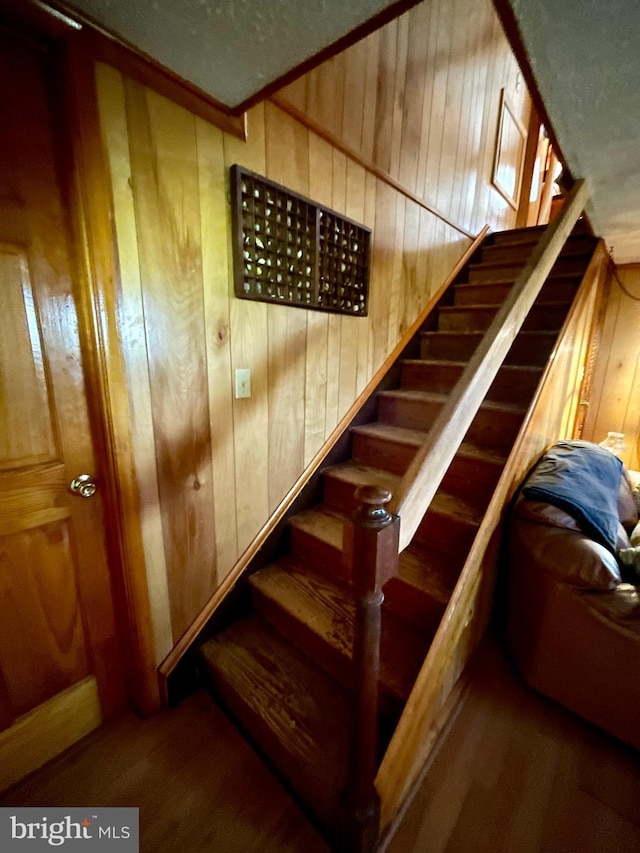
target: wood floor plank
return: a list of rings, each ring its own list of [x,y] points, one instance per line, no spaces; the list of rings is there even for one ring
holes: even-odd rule
[[[227,853],[326,853],[329,849],[279,783],[205,691],[199,691],[177,707],[142,721],[129,714],[102,728],[0,797],[2,806],[127,806],[140,808],[141,850],[145,853],[212,851]]]
[[[572,853],[603,853],[608,850],[629,853],[640,848],[640,811],[637,806],[640,789],[640,754],[524,686],[498,642],[490,635],[479,651],[469,690],[441,741],[415,796],[386,848],[387,853]]]

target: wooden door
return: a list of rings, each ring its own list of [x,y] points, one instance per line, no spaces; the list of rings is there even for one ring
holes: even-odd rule
[[[67,210],[61,192],[61,142],[56,132],[54,101],[49,91],[50,76],[46,52],[3,35],[0,39],[0,729],[24,730],[25,714],[39,708],[40,735],[60,722],[60,701],[75,721],[83,714],[85,731],[121,704],[123,693],[100,493],[100,477],[93,454],[73,292]],[[68,483],[81,472],[96,476],[98,493],[89,499],[71,494]],[[55,737],[63,749],[75,734],[56,730]],[[0,759],[9,736],[0,732]]]

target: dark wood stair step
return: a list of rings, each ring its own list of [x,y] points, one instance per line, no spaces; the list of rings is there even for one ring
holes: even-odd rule
[[[465,561],[467,555],[455,555],[439,551],[432,547],[426,548],[416,541],[403,552],[399,576],[390,580],[384,589],[386,606],[419,629],[424,627],[426,618],[434,634],[439,625]]]
[[[515,278],[508,281],[466,283],[454,285],[454,304],[458,306],[488,304],[502,304],[506,299],[515,283]],[[550,278],[543,286],[536,300],[536,305],[556,301],[571,302],[576,294],[581,279],[581,275],[562,276]]]
[[[427,513],[416,534],[417,541],[422,541],[431,548],[456,557],[470,546],[482,518],[482,510],[461,496],[449,494],[441,488],[437,492]],[[356,508],[355,493],[360,486],[370,484],[381,485],[393,493],[401,482],[398,476],[352,462],[345,462],[327,469],[323,473],[325,507],[338,511],[349,517]]]
[[[364,465],[381,468],[396,474],[403,474],[428,434],[424,431],[404,429],[387,424],[375,423],[351,428],[354,460]],[[462,496],[481,505],[485,498],[492,493],[506,461],[506,454],[475,445],[466,439],[459,448],[443,480],[442,487],[449,493]]]
[[[442,553],[446,553],[457,560],[461,556],[466,556],[476,535],[483,516],[482,510],[473,502],[460,495],[449,494],[441,487],[436,494],[416,533],[414,542]]]
[[[484,335],[483,331],[426,331],[421,333],[421,357],[427,359],[469,360]],[[525,331],[521,330],[505,359],[506,364],[545,366],[557,337],[557,331]]]
[[[351,460],[324,469],[322,473],[323,479],[323,501],[328,508],[350,516],[356,509],[355,493],[359,487],[370,485],[376,485],[386,489],[394,495],[400,482],[400,476],[378,468],[363,465]]]
[[[481,258],[483,262],[497,263],[503,261],[520,261],[527,262],[533,250],[533,244],[527,242],[513,245],[482,245],[481,250]],[[580,255],[584,257],[589,256],[592,252],[596,242],[591,235],[582,234],[580,235],[573,235],[569,237],[561,253],[561,257]]]
[[[379,422],[408,429],[429,431],[449,396],[444,394],[402,388],[394,390],[378,393],[378,416]],[[510,447],[519,430],[526,412],[526,405],[501,403],[485,401],[480,407],[467,433],[469,439],[476,445],[496,449]]]
[[[367,466],[379,468],[400,475],[404,473],[426,437],[426,431],[408,430],[377,422],[354,427],[350,429],[353,445],[353,460]]]
[[[533,246],[538,243],[547,226],[541,225],[539,226],[527,227],[502,231],[491,232],[486,239],[486,245],[498,246],[530,244]]]
[[[469,265],[468,283],[490,283],[515,282],[524,268],[524,262],[516,260],[512,262],[485,262]],[[570,256],[564,257],[560,255],[553,266],[549,278],[558,279],[568,276],[574,276],[581,277],[586,265],[585,258],[581,256]]]
[[[349,583],[349,576],[342,559],[343,528],[345,516],[322,505],[318,505],[292,516],[288,522],[290,532],[292,556],[305,562],[316,571],[325,572],[345,583]]]
[[[413,624],[431,633],[435,633],[448,598],[442,597],[439,591],[445,588],[452,575],[450,567],[442,573],[440,563],[425,559],[420,576],[424,579],[419,583],[414,583],[416,577],[410,553],[406,551],[399,556],[398,577],[385,586],[385,607],[403,618],[410,618]],[[344,518],[320,509],[313,509],[300,514],[296,521],[292,519],[292,558],[314,571],[333,575],[341,584],[347,584],[349,580],[341,563],[341,549]],[[444,536],[434,537],[430,544],[434,551],[447,552],[447,546],[452,547],[448,560],[460,562],[460,549]],[[436,496],[430,510],[433,519],[442,503]],[[475,534],[476,526],[470,528],[462,518],[458,526]],[[410,615],[404,610],[404,603],[409,597],[413,598]],[[440,513],[441,523],[445,524],[447,518]],[[430,575],[440,579],[429,580]],[[438,591],[433,598],[432,590]]]
[[[340,802],[345,786],[350,727],[350,701],[347,692],[310,659],[296,650],[258,616],[252,614],[205,643],[201,648],[200,653],[215,693],[260,750],[285,778],[291,787],[328,827],[340,825],[343,819]]]
[[[299,560],[292,558],[284,558],[253,575],[250,579],[255,605],[263,617],[290,642],[301,648],[328,673],[348,688],[352,682],[352,667],[351,663],[355,617],[355,605],[351,593],[347,588],[316,572]],[[397,714],[410,692],[430,644],[432,636],[425,629],[419,630],[396,616],[385,606],[382,616],[380,684],[382,710]]]
[[[482,304],[462,306],[442,306],[438,310],[439,331],[486,331],[491,323],[500,306]],[[534,304],[526,318],[522,327],[523,331],[559,331],[565,319],[570,303],[553,301],[540,305]]]
[[[448,394],[452,391],[467,365],[465,361],[450,361],[430,359],[407,359],[402,362],[401,384],[402,388]],[[487,394],[487,400],[500,403],[510,403],[518,405],[528,405],[542,375],[542,367],[534,366],[503,364]]]

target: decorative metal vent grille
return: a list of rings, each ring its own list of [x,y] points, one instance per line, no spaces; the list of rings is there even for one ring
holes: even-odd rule
[[[361,316],[366,316],[369,272],[370,229],[344,217],[235,164],[231,170],[231,180],[234,247],[235,292],[238,297]]]

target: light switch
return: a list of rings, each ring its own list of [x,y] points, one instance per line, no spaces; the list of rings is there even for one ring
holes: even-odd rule
[[[251,397],[251,373],[250,369],[235,369],[235,398],[238,399]]]

